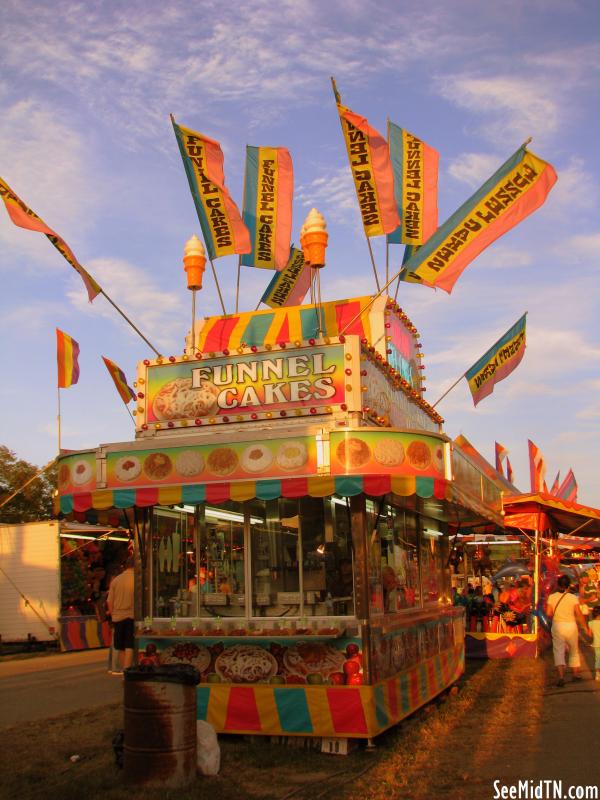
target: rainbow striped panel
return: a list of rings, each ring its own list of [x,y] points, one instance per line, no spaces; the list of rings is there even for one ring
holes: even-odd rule
[[[460,644],[396,676],[372,686],[299,686],[203,684],[197,688],[197,719],[209,721],[219,733],[270,735],[296,735],[326,737],[369,738],[379,734],[415,711],[457,680],[464,670],[464,647]]]
[[[363,492],[380,497],[391,490],[402,496],[416,495],[425,499],[433,496],[442,499],[449,496],[449,483],[444,479],[404,477],[369,481],[369,476],[316,476],[286,479],[268,479],[257,481],[240,481],[236,482],[133,489],[99,490],[77,494],[64,494],[60,496],[60,513],[67,514],[92,510],[123,509],[134,507],[146,507],[158,504],[170,505],[208,502],[217,503],[232,500],[240,501],[255,498],[265,500],[286,497],[294,498],[303,496],[324,497],[335,494],[346,497],[355,496]]]

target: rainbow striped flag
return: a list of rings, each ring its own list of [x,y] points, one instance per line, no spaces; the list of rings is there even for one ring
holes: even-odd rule
[[[578,485],[573,472],[570,468],[563,482],[556,493],[556,497],[557,497],[568,502],[576,502],[578,491]]]
[[[507,479],[510,483],[514,485],[514,473],[509,459],[507,456],[506,461]]]
[[[261,302],[273,308],[281,308],[287,306],[300,305],[304,300],[310,286],[311,276],[310,266],[305,263],[303,251],[293,247],[289,250],[289,259],[284,269],[275,273],[261,298]]]
[[[80,350],[79,345],[72,337],[57,328],[56,330],[57,342],[58,387],[59,388],[67,388],[77,383],[79,378],[80,372],[78,358]]]
[[[418,282],[431,287],[439,287],[449,293],[462,272],[484,249],[542,205],[557,179],[554,168],[522,146],[438,229],[406,264],[400,275],[401,279],[410,282]]]
[[[239,210],[224,184],[223,154],[219,143],[201,134],[179,125],[172,118],[172,122],[189,185],[203,233],[206,246],[210,259],[233,254],[243,254],[251,252],[251,246],[249,232],[241,217]]]
[[[475,406],[483,399],[493,392],[495,384],[507,377],[518,365],[522,359],[526,348],[526,314],[525,314],[465,373]]]
[[[502,465],[504,460],[507,456],[509,452],[506,448],[499,443],[495,441],[495,463],[496,471],[503,475],[503,469]]]
[[[127,379],[123,371],[116,364],[116,363],[106,357],[102,356],[105,365],[123,402],[127,405],[132,400],[134,401],[138,398],[135,392],[128,384]]]
[[[86,270],[80,265],[75,256],[64,240],[60,237],[31,209],[16,195],[4,180],[0,177],[0,193],[12,222],[17,226],[27,229],[44,233],[52,244],[80,275],[88,293],[89,301],[92,302],[102,289]]]
[[[332,78],[333,88],[341,123],[365,234],[369,237],[392,233],[400,224],[394,193],[394,179],[388,145],[384,137],[368,123],[366,119],[341,104],[341,98]]]
[[[242,256],[242,264],[246,266],[281,270],[285,268],[288,262],[290,249],[292,222],[293,182],[293,166],[289,151],[282,147],[260,147],[246,146],[246,163],[243,220],[249,232],[252,250]]]
[[[528,445],[530,465],[530,471],[531,493],[537,493],[545,490],[546,463],[542,453],[538,447],[530,440],[528,440]]]
[[[388,243],[415,245],[423,245],[436,230],[438,225],[437,193],[439,153],[420,139],[390,121],[389,126],[389,148],[394,180],[394,190],[397,209],[401,222],[400,226],[386,237]]]

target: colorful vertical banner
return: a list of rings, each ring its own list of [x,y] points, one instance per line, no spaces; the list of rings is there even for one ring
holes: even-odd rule
[[[261,302],[273,308],[298,305],[302,304],[310,286],[311,276],[310,266],[305,263],[303,251],[293,247],[289,250],[289,259],[284,269],[274,275],[261,298]]]
[[[123,371],[111,360],[103,356],[102,357],[103,361],[123,402],[127,405],[130,401],[134,401],[138,398],[135,392],[128,384],[127,379]]]
[[[394,181],[389,151],[387,143],[380,133],[370,126],[367,120],[341,104],[341,98],[333,81],[334,92],[341,123],[365,234],[369,237],[392,233],[400,224],[394,193]]]
[[[495,467],[497,472],[503,475],[503,461],[507,456],[509,452],[506,448],[499,443],[495,441]]]
[[[190,188],[197,212],[210,259],[233,254],[245,254],[251,251],[250,236],[237,207],[224,184],[223,154],[219,143],[201,134],[179,125],[172,119],[173,126]]]
[[[67,388],[77,383],[79,378],[80,372],[78,358],[80,350],[79,345],[71,336],[56,328],[57,344],[58,387],[59,388]]]
[[[528,444],[530,467],[530,471],[531,493],[538,493],[544,491],[545,482],[546,466],[545,460],[539,448],[529,439]]]
[[[422,283],[430,287],[441,288],[449,293],[465,268],[487,247],[542,205],[557,179],[554,168],[522,146],[454,214],[441,226],[406,264],[400,276],[402,280]]]
[[[465,373],[475,406],[483,399],[492,393],[496,384],[508,376],[518,365],[522,359],[526,348],[526,314],[525,314]]]
[[[557,473],[553,483],[549,491],[550,494],[556,496],[560,486],[560,469]]]
[[[578,485],[573,472],[570,468],[563,482],[556,493],[557,497],[568,502],[577,502]]]
[[[243,255],[242,264],[246,266],[282,270],[288,262],[291,239],[293,191],[293,166],[289,151],[282,147],[259,147],[247,146],[243,216],[243,220],[249,232],[252,251]]]
[[[394,191],[397,209],[401,222],[400,226],[387,236],[388,243],[415,245],[423,245],[436,230],[438,225],[437,191],[438,179],[439,153],[416,136],[390,122],[389,127],[389,147],[394,183]]]
[[[514,485],[514,474],[512,466],[508,457],[506,459],[506,475],[507,479],[510,483]]]
[[[12,222],[17,226],[27,229],[44,233],[52,244],[80,275],[88,293],[89,302],[92,302],[102,289],[83,267],[79,263],[73,253],[64,240],[60,237],[31,209],[16,195],[4,180],[0,177],[0,193]]]

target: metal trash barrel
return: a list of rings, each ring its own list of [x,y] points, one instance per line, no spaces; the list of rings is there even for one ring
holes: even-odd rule
[[[190,665],[163,665],[158,667],[150,666],[132,667],[124,671],[124,775],[126,782],[139,785],[158,785],[175,788],[185,786],[196,778],[196,685],[200,679],[200,673]]]

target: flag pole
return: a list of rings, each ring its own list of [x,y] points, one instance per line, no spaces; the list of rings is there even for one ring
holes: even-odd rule
[[[466,375],[464,372],[442,395],[432,406],[434,409],[452,390]]]
[[[370,255],[377,290],[380,291],[380,286],[375,262],[370,242],[370,240],[365,231],[365,235]],[[330,77],[335,100],[337,106],[341,106],[341,100],[334,77]],[[344,130],[342,118],[339,114],[339,107],[338,109],[338,114],[344,140],[345,142]],[[364,231],[364,224],[363,229]]]
[[[389,279],[389,243],[387,233],[386,236],[386,269],[385,278],[387,282]],[[387,135],[388,149],[388,153],[390,153],[390,119],[388,115],[387,120]]]
[[[192,357],[196,351],[195,323],[196,309],[196,290],[195,287],[192,291],[192,311],[191,332],[192,348],[191,353]]]
[[[238,313],[239,300],[240,280],[241,276],[242,254],[239,254],[238,258],[237,277],[236,292],[235,309],[235,313]],[[248,146],[246,143],[246,167],[244,171],[243,189],[242,200],[243,204],[242,209],[242,220],[245,208],[244,208],[246,197],[246,174],[247,168]]]
[[[213,274],[219,298],[223,312],[223,316],[227,316],[227,312],[226,312],[221,292],[219,283],[218,281],[216,272],[212,258],[209,258],[209,260]]]
[[[131,320],[127,316],[116,304],[102,288],[101,293],[105,298],[117,311],[133,329],[144,341],[159,358],[161,354],[152,344],[141,332]]]
[[[237,315],[238,311],[239,295],[240,285],[241,267],[242,257],[240,253],[238,260],[237,273],[236,295],[235,308],[235,312]]]
[[[61,387],[57,386],[57,420],[58,442],[58,449],[59,455],[61,450],[61,417],[60,394],[60,388]]]

